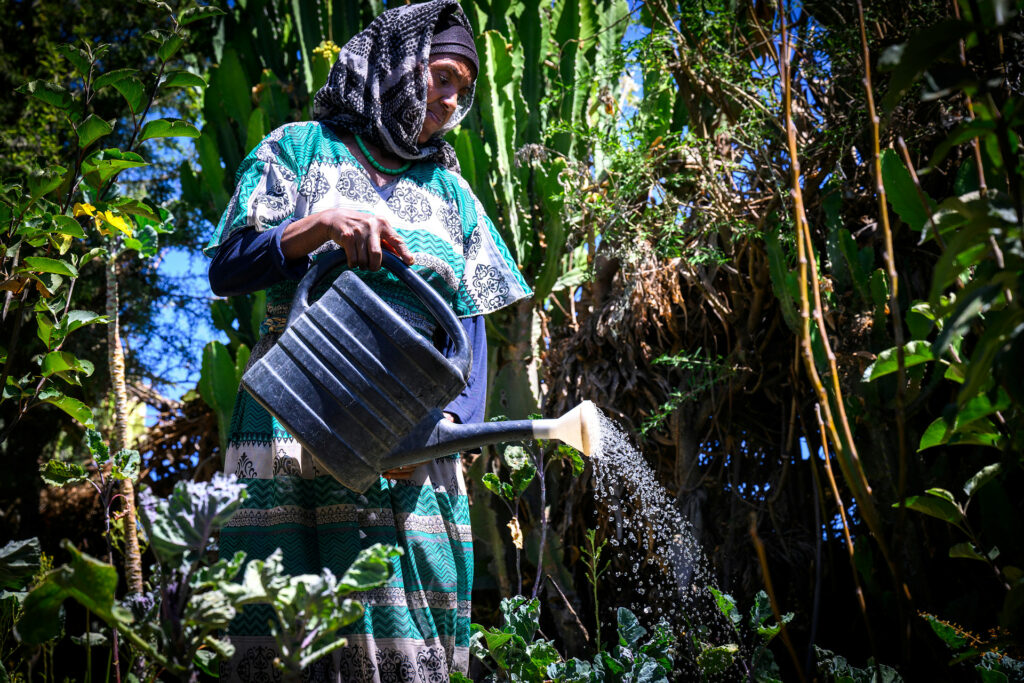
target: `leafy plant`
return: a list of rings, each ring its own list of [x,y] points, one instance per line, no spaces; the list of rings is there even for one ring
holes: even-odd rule
[[[284,573],[280,549],[265,560],[247,561],[242,551],[233,557],[210,560],[211,542],[245,500],[245,488],[231,476],[216,475],[210,483],[179,482],[168,499],[156,499],[147,491],[140,496],[140,515],[157,563],[152,572],[150,587],[145,592],[130,594],[123,600],[116,600],[117,573],[114,567],[77,550],[67,541],[64,546],[72,561],[48,572],[24,598],[22,613],[16,624],[18,638],[27,643],[43,643],[62,634],[62,604],[71,597],[119,633],[135,650],[149,680],[162,670],[181,679],[196,680],[200,671],[210,672],[216,659],[230,657],[235,648],[222,634],[242,607],[253,604],[269,604],[275,616],[270,628],[281,650],[280,667],[288,679],[300,680],[303,669],[346,642],[336,636],[337,630],[361,617],[363,607],[348,595],[382,585],[391,575],[391,560],[400,550],[378,544],[364,550],[340,579],[327,570],[320,575],[290,576]],[[14,582],[31,568],[32,545],[4,548],[4,573]]]
[[[717,607],[737,640],[723,644],[716,644],[703,640],[709,636],[709,628],[703,624],[697,624],[691,628],[690,641],[696,653],[696,662],[705,680],[722,674],[737,663],[749,680],[770,683],[781,681],[779,670],[772,653],[768,648],[769,644],[793,618],[792,612],[782,615],[781,622],[774,621],[771,604],[767,593],[762,590],[756,594],[745,624],[743,616],[734,598],[710,585],[709,590],[714,597]],[[750,640],[749,656],[744,650],[743,644]]]

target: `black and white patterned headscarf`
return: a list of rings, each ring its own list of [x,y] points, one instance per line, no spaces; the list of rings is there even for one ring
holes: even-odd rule
[[[429,159],[458,172],[455,150],[441,137],[459,123],[472,104],[474,85],[470,86],[468,94],[459,97],[456,110],[444,126],[423,145],[417,143],[425,118],[427,89],[427,71],[432,40],[436,29],[458,24],[472,30],[457,0],[434,0],[420,4],[403,6],[383,12],[343,47],[325,85],[314,95],[313,118],[356,133],[399,158],[407,160]]]

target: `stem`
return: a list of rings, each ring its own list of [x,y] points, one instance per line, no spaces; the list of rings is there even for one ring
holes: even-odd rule
[[[857,0],[859,32],[861,41],[864,72],[864,83],[872,131],[874,175],[879,215],[885,242],[885,261],[887,274],[890,282],[889,311],[892,318],[893,331],[897,352],[897,383],[895,401],[898,446],[897,519],[893,540],[896,547],[900,547],[906,522],[906,508],[905,504],[908,470],[905,404],[906,378],[906,366],[902,317],[899,304],[898,279],[895,263],[894,246],[882,173],[880,143],[880,125],[874,102],[870,65],[870,53],[867,41],[862,0]],[[903,613],[903,598],[909,599],[909,594],[903,582],[901,568],[887,557],[896,583],[904,588],[903,592],[898,591],[900,612]],[[901,614],[904,625],[904,645],[909,641],[910,623],[906,621],[905,614]]]
[[[115,238],[111,255],[107,263],[106,274],[106,311],[109,321],[107,330],[108,362],[114,396],[115,424],[110,438],[111,450],[115,453],[127,446],[129,439],[127,420],[127,396],[125,376],[125,360],[120,338],[117,271],[117,258],[118,246]],[[121,481],[121,492],[124,496],[125,574],[129,592],[139,593],[143,591],[141,557],[136,527],[137,521],[134,486],[130,477]]]
[[[832,350],[824,320],[812,240],[803,204],[795,127],[792,117],[792,94],[789,58],[790,48],[785,18],[786,13],[783,9],[780,13],[782,25],[782,47],[779,71],[783,79],[783,99],[787,138],[792,174],[792,191],[797,237],[802,328],[800,338],[804,365],[822,407],[833,442],[840,457],[839,462],[845,478],[853,491],[864,519],[875,538],[892,572],[896,573],[884,538],[881,520],[873,501],[871,488],[862,467],[854,442],[850,425],[846,413],[835,355]],[[810,296],[807,289],[813,284],[815,303],[814,315],[820,338],[826,354],[832,379],[832,398],[835,402],[839,425],[833,415],[829,394],[822,382],[815,363],[810,330]]]
[[[780,635],[792,660],[799,679],[803,683],[806,679],[798,657],[793,646],[776,600],[764,546],[757,533],[757,519],[756,512],[751,512],[749,532],[761,566],[764,583],[771,605],[774,617],[780,628]]]
[[[815,403],[815,415],[818,423],[826,472],[837,506],[842,525],[846,545],[859,608],[863,617],[871,648],[877,661],[877,651],[874,635],[866,609],[866,602],[855,560],[855,552],[845,512],[845,506],[839,491],[831,466],[831,460],[828,448],[828,439],[821,415],[820,405]]]
[[[541,583],[542,570],[544,563],[544,549],[549,522],[546,506],[546,486],[543,454],[541,452],[536,459],[538,474],[540,484],[541,533],[538,554],[536,574],[532,591],[531,598],[536,598],[538,594]]]

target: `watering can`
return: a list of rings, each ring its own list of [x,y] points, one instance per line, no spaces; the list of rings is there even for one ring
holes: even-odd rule
[[[472,351],[466,332],[452,310],[434,289],[394,255],[385,251],[382,264],[411,290],[455,344],[449,360],[387,305],[354,273],[346,269],[316,303],[309,305],[309,293],[346,259],[344,250],[336,250],[320,258],[300,281],[293,300],[286,328],[276,344],[244,373],[240,384],[299,441],[319,465],[349,489],[362,493],[377,481],[381,472],[490,443],[538,438],[558,439],[589,455],[598,446],[599,410],[588,400],[558,419],[457,424],[446,419],[441,410],[465,388],[472,364]]]

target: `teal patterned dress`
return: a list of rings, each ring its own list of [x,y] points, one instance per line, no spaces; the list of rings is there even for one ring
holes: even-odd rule
[[[408,481],[379,480],[364,494],[356,494],[323,472],[284,428],[243,390],[236,401],[225,459],[225,472],[236,474],[247,486],[249,497],[219,538],[222,557],[243,549],[250,558],[265,558],[278,548],[283,550],[285,568],[290,574],[319,573],[325,566],[340,577],[361,549],[380,542],[400,546],[405,555],[394,560],[394,575],[386,586],[358,595],[365,607],[365,617],[343,631],[348,644],[307,671],[307,681],[448,681],[450,671],[467,672],[472,578],[472,539],[466,491],[457,455],[422,464]],[[383,195],[334,132],[319,122],[288,124],[272,132],[240,165],[236,191],[206,251],[212,255],[230,231],[250,226],[261,231],[336,206],[361,210],[385,217],[398,231],[415,256],[414,269],[446,299],[459,317],[489,313],[531,294],[507,248],[463,178],[431,162],[416,163]],[[265,606],[252,606],[237,616],[228,633],[237,650],[221,676],[230,681],[278,681],[271,664],[277,653],[267,625],[271,616]],[[374,273],[355,271],[416,330],[429,337],[434,325],[416,299],[392,276],[383,270]],[[252,359],[260,358],[281,333],[296,283],[286,280],[267,289],[267,314]]]

